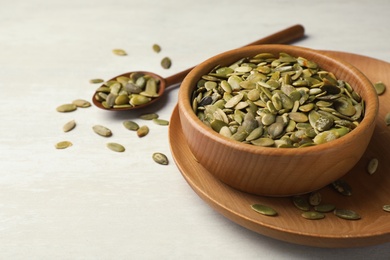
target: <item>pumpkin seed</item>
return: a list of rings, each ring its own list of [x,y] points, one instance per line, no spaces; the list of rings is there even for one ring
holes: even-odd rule
[[[125,50],[121,49],[113,49],[113,51],[112,49],[113,53],[119,56],[126,56],[127,54]]]
[[[335,205],[331,204],[321,204],[314,206],[314,210],[318,212],[325,213],[329,212],[334,211],[335,207]]]
[[[310,209],[310,205],[306,198],[298,195],[299,196],[293,196],[292,199],[293,204],[299,209],[303,211],[309,211]]]
[[[77,108],[78,107],[74,104],[64,104],[59,106],[55,109],[59,112],[71,112],[76,110]]]
[[[107,143],[106,146],[111,150],[117,152],[123,152],[125,151],[125,147],[123,145],[116,143],[110,142],[112,143]]]
[[[389,212],[390,212],[390,205],[384,205],[383,208],[384,211]]]
[[[314,211],[308,211],[304,212],[300,215],[303,217],[310,220],[317,220],[325,218],[325,215],[323,213]]]
[[[376,82],[375,84],[374,82],[374,87],[376,91],[376,92],[378,95],[382,95],[385,91],[386,89],[386,85],[382,82]]]
[[[137,131],[137,133],[138,137],[142,137],[146,136],[149,132],[149,130],[148,126],[145,125],[140,127],[139,128]]]
[[[165,69],[169,69],[171,67],[172,63],[171,59],[168,57],[166,57],[162,59],[161,62],[161,66]]]
[[[63,131],[66,132],[68,132],[75,128],[76,124],[75,120],[72,120],[68,122],[63,126]]]
[[[341,179],[335,181],[331,184],[334,189],[341,194],[347,196],[351,196],[352,194],[352,189],[350,185],[345,181]]]
[[[136,122],[128,120],[129,121],[124,121],[123,123],[124,127],[128,129],[128,130],[137,131],[139,129],[139,125]]]
[[[352,210],[344,209],[335,209],[333,214],[340,218],[348,220],[357,220],[361,219],[361,216],[359,214]]]
[[[151,120],[156,119],[160,116],[158,114],[154,113],[146,113],[148,114],[143,114],[139,116],[140,119],[147,120]]]
[[[161,49],[160,45],[156,44],[153,44],[152,48],[154,52],[158,53],[162,50]]]
[[[92,106],[91,105],[91,103],[90,102],[83,99],[77,99],[73,101],[72,100],[72,104],[76,105],[78,107],[84,108]]]
[[[276,216],[278,214],[276,210],[268,206],[260,204],[252,204],[251,207],[254,211],[263,215],[270,216]]]
[[[92,84],[104,83],[103,82],[105,81],[102,79],[97,78],[95,79],[91,79],[88,81]]]
[[[321,203],[322,197],[320,193],[318,192],[312,192],[311,194],[310,192],[309,199],[309,204],[313,206],[317,206]]]
[[[169,163],[167,156],[165,154],[158,152],[154,153],[153,153],[152,157],[155,162],[163,165],[168,165]]]
[[[62,142],[58,142],[55,146],[56,149],[65,149],[73,145],[70,141],[60,141]]]
[[[375,173],[378,167],[378,164],[379,162],[377,158],[372,158],[369,162],[367,168],[368,173],[371,175]]]
[[[162,125],[165,126],[169,125],[169,121],[168,120],[160,119],[155,118],[154,120],[153,118],[153,122],[158,125]]]
[[[387,126],[390,126],[390,112],[386,114],[385,118],[385,122]]]
[[[112,134],[111,130],[104,126],[100,125],[94,125],[93,127],[93,131],[97,134],[104,137],[108,137],[112,136]]]

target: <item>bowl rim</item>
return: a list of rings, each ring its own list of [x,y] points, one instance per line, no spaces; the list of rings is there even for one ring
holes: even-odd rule
[[[250,46],[233,49],[214,56],[204,61],[192,69],[183,80],[179,90],[179,99],[178,103],[179,111],[189,119],[188,122],[198,131],[222,145],[232,148],[237,148],[243,151],[256,154],[271,154],[277,156],[284,156],[287,154],[300,155],[321,153],[325,150],[335,150],[343,144],[353,142],[356,136],[360,136],[375,123],[379,108],[379,100],[372,83],[361,71],[349,63],[321,52],[321,51],[305,47],[279,44],[263,44],[265,45]],[[203,123],[201,121],[192,110],[192,92],[196,86],[195,81],[200,80],[198,74],[207,67],[209,71],[217,65],[222,65],[223,63],[218,61],[238,52],[253,52],[251,51],[281,53],[298,52],[302,53],[302,57],[308,56],[318,58],[326,62],[340,66],[342,70],[349,74],[361,84],[366,92],[366,96],[365,100],[369,99],[369,110],[365,109],[365,114],[360,124],[352,131],[342,137],[327,143],[306,147],[299,149],[289,148],[265,147],[250,145],[230,139],[218,133],[211,129]],[[340,72],[335,74],[337,78],[343,80],[343,79],[337,76]]]

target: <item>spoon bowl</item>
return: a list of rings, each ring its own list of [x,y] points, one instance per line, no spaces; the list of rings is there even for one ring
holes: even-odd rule
[[[136,71],[146,75],[150,76],[158,81],[159,85],[157,91],[158,96],[151,98],[148,102],[138,105],[128,106],[124,107],[120,106],[116,107],[108,107],[103,105],[102,102],[97,99],[97,91],[93,94],[92,101],[95,106],[99,108],[111,111],[124,111],[144,108],[151,105],[157,101],[164,95],[165,89],[176,84],[181,82],[185,77],[194,67],[193,67],[166,78],[161,77],[161,76],[151,72],[143,71]],[[264,44],[287,44],[295,41],[302,38],[304,35],[304,27],[301,25],[294,25],[283,30],[270,35],[266,37],[251,43],[245,46],[250,46]],[[109,80],[110,81],[117,79],[118,77],[125,76],[127,77],[134,72],[128,72],[117,76]],[[105,84],[101,85],[105,87]]]

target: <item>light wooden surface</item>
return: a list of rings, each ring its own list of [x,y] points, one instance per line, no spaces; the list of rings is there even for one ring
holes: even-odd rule
[[[334,204],[337,208],[350,209],[359,213],[363,219],[356,221],[350,221],[337,218],[333,213],[327,213],[325,219],[310,221],[301,217],[301,212],[292,203],[291,198],[273,198],[250,195],[232,188],[219,181],[194,159],[183,134],[181,126],[179,113],[177,109],[173,112],[170,128],[170,140],[172,153],[184,177],[197,194],[214,209],[234,222],[256,232],[274,238],[293,243],[328,248],[360,247],[390,242],[390,214],[382,210],[382,205],[389,204],[390,196],[390,175],[390,162],[387,157],[390,152],[390,129],[384,124],[384,115],[390,111],[390,91],[386,91],[380,98],[380,104],[379,117],[376,122],[376,129],[372,140],[366,152],[356,166],[343,177],[352,187],[353,194],[349,197],[342,196],[328,186],[320,190],[324,203]],[[360,69],[374,82],[381,80],[386,84],[390,85],[390,77],[387,72],[390,68],[390,64],[379,60],[353,54],[334,52],[327,52],[328,54],[346,60]],[[256,203],[272,206],[280,214],[275,217],[263,216],[253,211],[249,206]],[[370,159],[376,157],[380,162],[377,172],[372,175],[367,174],[367,165]],[[343,151],[340,151],[339,156],[343,158]]]
[[[157,112],[162,119],[169,119],[177,102],[178,88],[170,88],[154,109],[129,113],[113,113],[93,107],[78,110],[69,114],[60,114],[54,110],[59,105],[79,98],[90,99],[97,86],[88,82],[93,78],[109,79],[124,72],[139,70],[151,71],[166,78],[195,65],[216,54],[239,47],[295,24],[304,24],[307,37],[294,44],[310,48],[351,52],[390,62],[390,35],[388,30],[390,2],[386,0],[335,0],[323,1],[301,0],[296,2],[247,0],[243,1],[175,0],[66,0],[1,1],[0,8],[0,164],[0,259],[241,259],[386,259],[390,254],[390,243],[349,249],[325,249],[298,245],[273,239],[241,227],[214,210],[191,189],[174,162],[169,146],[168,129],[137,118],[140,113]],[[131,119],[149,126],[151,131],[147,137],[139,138],[122,126],[122,121]],[[95,123],[110,127],[114,134],[109,140],[96,135],[91,128]],[[157,151],[165,153],[171,161],[167,167],[154,163],[150,156]],[[114,153],[105,147],[108,141],[121,143],[127,150],[123,153]],[[69,139],[74,145],[68,149],[59,151],[54,148],[55,142]],[[62,133],[62,125],[74,118],[78,124],[72,132]],[[169,55],[173,63],[168,71],[160,67],[160,60]],[[119,57],[112,53],[113,48],[124,48],[129,56]],[[161,44],[162,52],[156,55],[151,48],[154,43]],[[377,191],[362,197],[367,199],[378,196]],[[378,141],[379,148],[385,145]],[[387,183],[380,183],[382,189]]]

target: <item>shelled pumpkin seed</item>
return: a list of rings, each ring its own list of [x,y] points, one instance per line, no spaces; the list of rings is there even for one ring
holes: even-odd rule
[[[390,205],[384,205],[383,208],[384,211],[389,212],[390,212]]]
[[[103,79],[97,78],[93,78],[95,79],[91,79],[88,81],[92,84],[97,84],[102,83],[105,81]]]
[[[108,137],[112,136],[112,133],[110,129],[104,126],[100,125],[95,125],[92,127],[94,132],[99,135],[104,137]]]
[[[161,66],[165,69],[169,69],[171,67],[172,63],[171,59],[168,57],[164,57],[161,61]]]
[[[68,122],[63,126],[63,131],[66,132],[68,132],[74,129],[76,125],[76,124],[75,120],[72,120]]]
[[[56,110],[59,112],[65,113],[74,111],[78,108],[77,107],[75,104],[69,103],[71,104],[64,104],[57,107]]]
[[[153,119],[153,122],[158,125],[167,126],[169,125],[169,121],[167,120],[161,119],[155,118],[157,119]]]
[[[310,220],[317,220],[325,218],[325,215],[323,213],[314,211],[308,211],[304,212],[300,215],[303,217]]]
[[[160,45],[156,44],[153,44],[152,48],[154,52],[158,53],[162,50],[161,49]]]
[[[126,56],[127,54],[127,52],[125,50],[121,49],[113,49],[112,52],[117,55],[120,56]]]
[[[144,125],[140,127],[139,128],[137,131],[137,133],[138,137],[142,137],[146,136],[149,132],[149,130],[148,126]]]
[[[106,146],[111,150],[117,152],[123,152],[125,151],[125,147],[122,145],[118,143],[110,142],[111,143],[107,143]]]
[[[359,214],[352,210],[346,209],[335,209],[333,214],[340,218],[348,220],[357,220],[361,219],[361,216]]]
[[[153,153],[152,157],[155,162],[159,164],[166,165],[170,164],[169,163],[169,161],[166,155],[162,153],[156,152],[157,153]]]
[[[322,70],[317,64],[302,57],[294,57],[282,52],[277,56],[267,53],[262,53],[250,58],[244,58],[228,66],[218,66],[200,78],[192,95],[192,107],[198,118],[215,131],[221,133],[225,136],[244,143],[255,145],[286,148],[295,147],[305,147],[325,143],[339,138],[347,134],[359,125],[364,115],[365,103],[358,93],[346,82],[337,78],[333,73]],[[256,131],[256,138],[250,137],[252,131]]]
[[[379,163],[378,159],[376,158],[372,158],[369,162],[367,166],[367,170],[370,175],[374,174],[376,171],[378,167]]]
[[[147,120],[151,120],[156,119],[160,116],[158,114],[154,113],[146,113],[148,114],[143,114],[139,116],[140,119]]]
[[[57,142],[59,143],[55,144],[55,148],[58,149],[65,149],[73,145],[70,141],[60,141],[62,142]]]
[[[137,131],[139,129],[139,125],[135,122],[130,120],[126,121],[124,121],[123,124],[126,129],[133,131]]]
[[[265,205],[259,204],[252,204],[251,207],[254,211],[263,215],[270,216],[276,216],[278,214],[276,210],[271,207]]]
[[[305,197],[301,195],[297,195],[292,197],[292,201],[296,208],[297,208],[303,211],[309,211],[310,209],[310,205],[308,201]]]
[[[331,185],[334,189],[335,190],[341,194],[345,196],[351,196],[352,194],[352,190],[351,186],[344,180],[340,179],[331,183]]]
[[[385,122],[387,126],[390,126],[390,112],[386,114],[385,117]]]
[[[386,86],[383,82],[379,81],[379,82],[374,83],[374,87],[376,91],[376,92],[378,95],[382,95],[385,91],[386,90]]]
[[[99,102],[106,108],[114,108],[133,107],[143,105],[158,97],[159,95],[160,79],[155,78],[150,75],[139,72],[134,72],[127,75],[120,76],[113,80],[110,80],[106,82],[96,90],[95,95],[95,99]]]
[[[320,204],[315,206],[314,205],[314,210],[318,212],[325,213],[332,212],[336,208],[335,205],[331,204]]]
[[[89,101],[82,99],[75,99],[77,100],[73,100],[72,103],[73,104],[77,106],[78,107],[82,108],[86,108],[91,106],[91,103]]]

